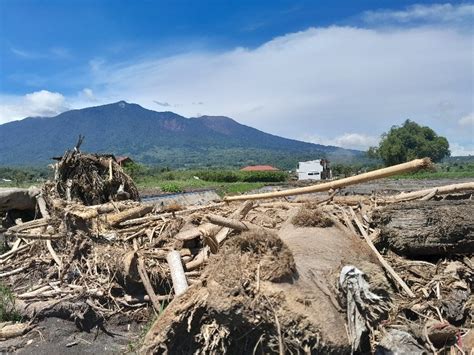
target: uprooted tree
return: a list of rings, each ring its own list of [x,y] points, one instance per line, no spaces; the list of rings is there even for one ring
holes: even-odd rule
[[[397,164],[414,159],[424,157],[430,157],[432,161],[437,162],[450,155],[449,144],[446,138],[438,135],[430,127],[418,125],[415,121],[407,120],[400,126],[392,126],[389,132],[383,134],[378,147],[371,147],[368,152],[368,156],[383,159],[384,164],[388,166]]]

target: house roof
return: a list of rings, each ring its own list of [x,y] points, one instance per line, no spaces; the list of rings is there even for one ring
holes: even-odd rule
[[[247,166],[241,169],[241,171],[278,171],[279,169],[269,165],[256,165],[254,166]]]

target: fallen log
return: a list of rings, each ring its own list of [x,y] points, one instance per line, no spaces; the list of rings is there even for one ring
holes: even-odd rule
[[[40,190],[35,187],[31,187],[27,189],[19,188],[0,188],[0,211],[6,211],[14,209],[19,210],[34,210],[36,205],[36,200],[35,196],[39,194]]]
[[[175,296],[179,296],[185,293],[188,287],[188,285],[181,260],[180,252],[174,250],[167,253],[167,262],[169,266],[173,285]]]
[[[376,245],[380,248],[388,248],[400,254],[408,256],[461,254],[469,254],[474,252],[474,207],[474,200],[443,200],[441,201],[411,201],[383,207],[375,211],[372,215],[372,227],[380,228],[380,236]]]
[[[124,221],[135,218],[141,217],[145,215],[153,210],[154,206],[150,205],[142,205],[137,207],[136,207],[117,213],[107,217],[107,220],[110,225],[114,226],[119,224]]]
[[[274,192],[266,193],[245,195],[225,197],[225,201],[247,200],[251,200],[299,195],[303,194],[333,190],[344,187],[369,181],[383,178],[428,167],[431,165],[431,161],[428,157],[423,159],[418,159],[405,163],[369,172],[351,177],[319,184],[300,188],[297,188]]]
[[[466,191],[474,191],[474,182],[468,182],[466,183],[454,184],[435,187],[427,189],[420,190],[407,193],[402,193],[387,199],[382,202],[388,203],[392,203],[413,200],[419,199],[428,196],[432,193],[438,195],[454,193]]]

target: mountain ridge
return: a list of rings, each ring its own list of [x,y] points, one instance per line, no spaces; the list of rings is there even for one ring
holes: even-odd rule
[[[73,146],[79,134],[86,136],[82,148],[87,151],[128,155],[142,163],[175,167],[198,166],[237,166],[255,163],[272,163],[281,167],[292,166],[299,159],[316,159],[322,157],[328,157],[334,159],[350,159],[362,156],[362,152],[279,137],[242,124],[231,118],[224,116],[204,116],[187,118],[170,111],[159,112],[147,109],[137,104],[121,101],[109,104],[67,111],[53,117],[28,117],[22,120],[13,121],[0,125],[0,165],[35,165],[47,163],[51,157],[59,155]]]

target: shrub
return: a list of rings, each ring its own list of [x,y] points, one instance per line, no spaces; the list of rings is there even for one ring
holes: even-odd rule
[[[182,192],[182,188],[178,185],[174,183],[165,183],[160,186],[161,190],[164,192],[174,193],[178,193]]]
[[[21,317],[15,309],[15,303],[13,294],[9,288],[1,284],[0,285],[0,322],[17,321],[21,320]]]

